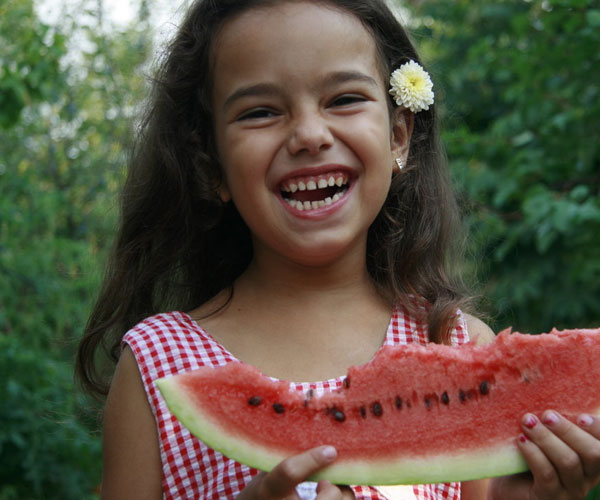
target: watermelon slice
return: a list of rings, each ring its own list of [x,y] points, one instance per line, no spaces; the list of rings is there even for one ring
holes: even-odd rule
[[[426,347],[415,344],[382,348],[370,363],[350,369],[341,389],[318,396],[290,389],[289,383],[264,376],[254,367],[238,362],[216,368],[208,367],[156,381],[170,409],[190,431],[208,445],[233,459],[258,469],[269,470],[285,458],[317,445],[330,444],[338,449],[338,459],[313,479],[325,478],[336,484],[411,484],[459,481],[517,473],[528,468],[514,443],[520,432],[520,420],[525,412],[541,413],[551,407],[573,420],[582,412],[600,416],[600,330],[574,330],[535,335],[502,332],[492,344],[481,346],[471,344],[455,347],[430,344]]]

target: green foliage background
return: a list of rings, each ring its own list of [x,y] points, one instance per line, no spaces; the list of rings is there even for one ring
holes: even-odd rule
[[[101,266],[114,230],[116,197],[123,174],[137,110],[145,95],[145,73],[152,49],[152,27],[148,15],[151,3],[141,1],[137,20],[120,30],[107,25],[97,11],[100,2],[79,1],[77,18],[64,14],[58,27],[39,20],[32,0],[1,0],[0,11],[0,329],[0,499],[95,499],[100,479],[100,449],[95,406],[72,388],[72,356],[101,277]],[[522,331],[539,332],[558,327],[600,326],[600,29],[600,6],[593,0],[468,1],[416,0],[406,3],[406,19],[432,73],[444,123],[444,139],[471,233],[469,266],[489,307],[491,325],[496,329],[511,325]],[[600,498],[597,490],[588,498]]]
[[[512,325],[523,331],[546,331],[552,327],[600,326],[600,73],[600,5],[596,0],[506,1],[489,2],[428,0],[416,4],[420,21],[415,33],[431,64],[445,108],[444,138],[457,184],[463,195],[482,292],[493,306],[493,323],[497,328]]]

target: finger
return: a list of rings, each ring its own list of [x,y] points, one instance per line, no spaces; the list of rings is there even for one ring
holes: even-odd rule
[[[550,410],[544,413],[542,417],[542,421],[551,431],[571,448],[578,456],[582,469],[584,475],[589,478],[594,478],[600,474],[600,440],[595,437],[593,433],[600,431],[596,428],[598,425],[590,415],[583,415],[578,418],[577,425],[571,422],[554,411]],[[583,429],[587,426],[587,431]]]
[[[336,458],[337,454],[335,448],[328,446],[322,446],[307,451],[298,455],[288,458],[283,461],[264,477],[260,489],[261,497],[272,499],[281,498],[293,492],[297,485],[322,468],[328,465]]]
[[[244,500],[257,498],[257,492],[259,489],[262,481],[266,475],[266,472],[261,472],[252,478],[252,479],[244,488],[236,498],[236,500]]]
[[[554,411],[548,411],[543,414],[541,423],[533,414],[526,415],[523,420],[524,429],[527,435],[541,450],[553,467],[564,488],[577,494],[582,489],[584,482],[583,464],[579,455],[568,443],[578,437],[573,435],[583,432]]]
[[[584,471],[587,477],[598,479],[600,472],[600,419],[588,414],[582,414],[577,419],[577,424],[580,429],[585,432],[587,436],[595,438],[594,440],[586,441],[584,446],[578,451],[583,458]]]
[[[320,480],[316,488],[317,496],[315,500],[343,500],[343,495],[341,490],[336,486],[325,480]]]
[[[518,446],[528,465],[533,478],[533,488],[537,498],[541,498],[548,496],[556,498],[562,487],[557,471],[543,452],[536,443],[529,439],[527,435],[521,434],[517,440]]]

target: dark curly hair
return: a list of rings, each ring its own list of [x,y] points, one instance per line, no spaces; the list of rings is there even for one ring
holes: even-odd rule
[[[122,334],[145,317],[169,309],[191,310],[231,286],[253,258],[250,232],[232,204],[223,204],[216,193],[222,179],[215,147],[211,108],[211,43],[225,22],[247,10],[293,0],[196,0],[164,56],[155,78],[149,102],[130,161],[128,176],[123,189],[120,226],[100,293],[79,346],[76,373],[85,388],[97,395],[107,394],[111,370],[119,356]],[[456,204],[438,134],[434,107],[416,114],[407,165],[400,175],[395,176],[385,204],[369,230],[367,253],[367,269],[383,296],[417,314],[426,314],[432,342],[447,342],[457,309],[466,301],[457,273],[449,268],[460,254],[457,250],[462,239]],[[387,75],[407,60],[420,60],[406,32],[382,0],[324,0],[319,3],[354,14],[373,36],[377,46],[382,75]],[[108,354],[109,363],[102,363],[99,353]],[[426,313],[415,298],[424,299]],[[390,96],[390,115],[395,106]]]

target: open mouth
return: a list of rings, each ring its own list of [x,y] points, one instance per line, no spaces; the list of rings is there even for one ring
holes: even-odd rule
[[[313,210],[330,205],[342,198],[347,191],[349,186],[349,176],[345,173],[338,172],[321,175],[305,177],[299,177],[287,180],[279,187],[283,198],[286,202],[296,209],[301,211],[306,210]]]

